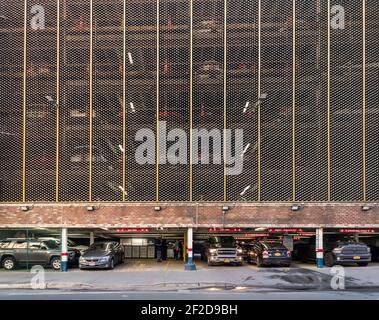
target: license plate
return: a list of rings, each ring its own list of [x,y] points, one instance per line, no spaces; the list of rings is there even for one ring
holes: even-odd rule
[[[231,261],[228,259],[223,260],[226,262],[224,263],[229,263]]]
[[[94,262],[89,262],[90,267],[91,266],[95,266],[97,264]]]
[[[281,253],[275,253],[275,256],[281,256]]]
[[[360,256],[354,256],[353,259],[356,260],[360,260]]]

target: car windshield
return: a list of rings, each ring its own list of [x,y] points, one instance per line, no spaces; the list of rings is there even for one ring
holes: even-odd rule
[[[217,240],[217,242],[221,244],[221,246],[235,246],[235,239],[232,237],[218,237]]]
[[[56,241],[50,240],[46,240],[48,241],[43,241],[44,244],[50,249],[59,249],[59,245]]]
[[[92,250],[107,250],[107,249],[109,245],[108,243],[94,243],[96,244],[92,244],[89,249]]]

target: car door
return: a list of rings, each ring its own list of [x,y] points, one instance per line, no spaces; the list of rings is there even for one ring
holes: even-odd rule
[[[43,243],[39,242],[30,242],[29,245],[29,252],[30,262],[33,264],[38,264],[45,265],[47,262],[47,248]]]

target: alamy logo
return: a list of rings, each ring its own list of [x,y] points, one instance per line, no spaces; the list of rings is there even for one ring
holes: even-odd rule
[[[230,129],[220,130],[214,128],[210,130],[202,128],[203,129],[193,129],[191,134],[192,138],[192,164],[226,164],[226,175],[237,175],[242,174],[244,149],[243,140],[243,129],[235,129],[234,132]],[[138,130],[135,136],[135,140],[141,144],[136,148],[135,156],[135,160],[139,165],[154,164],[158,159],[158,164],[170,164],[174,165],[181,164],[190,164],[189,154],[188,156],[189,139],[186,131],[180,128],[174,128],[167,132],[167,123],[164,121],[159,121],[158,141],[156,143],[156,136],[153,130],[146,128]],[[158,156],[156,153],[156,145],[158,145]]]

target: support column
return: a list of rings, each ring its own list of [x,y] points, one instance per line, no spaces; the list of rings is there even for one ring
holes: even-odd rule
[[[68,261],[67,242],[67,228],[62,228],[61,239],[61,271],[63,272],[67,272],[68,266]]]
[[[90,232],[90,245],[92,245],[95,241],[94,232]]]
[[[193,228],[188,228],[187,235],[187,247],[188,261],[186,265],[185,263],[185,270],[189,271],[194,270],[196,270],[196,266],[193,262]]]
[[[356,233],[354,235],[354,240],[357,242],[359,242],[359,235],[360,234]]]
[[[323,230],[322,228],[318,228],[317,230],[316,228],[316,262],[317,268],[323,268],[324,264],[324,259],[323,240]]]

